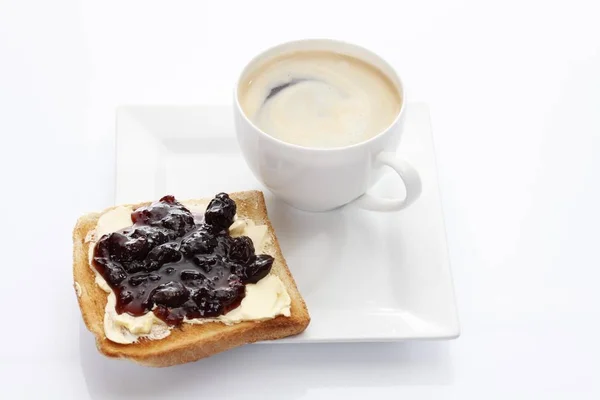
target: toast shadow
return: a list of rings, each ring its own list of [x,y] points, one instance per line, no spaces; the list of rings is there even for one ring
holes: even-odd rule
[[[249,399],[280,399],[284,389],[286,398],[301,398],[309,391],[339,387],[389,387],[411,385],[447,385],[453,382],[453,372],[448,342],[363,343],[250,345],[219,354],[193,363],[167,368],[150,368],[140,366],[128,361],[106,358],[97,351],[93,337],[81,323],[80,330],[80,356],[82,369],[91,399],[120,398],[187,398],[196,393],[206,398],[215,398],[219,397]]]

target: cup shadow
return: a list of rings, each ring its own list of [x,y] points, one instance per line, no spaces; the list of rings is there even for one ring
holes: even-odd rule
[[[335,266],[338,255],[333,246],[342,249],[347,237],[347,216],[343,209],[339,209],[324,213],[307,212],[296,209],[268,193],[265,193],[269,217],[273,225],[283,253],[290,269],[304,297],[310,297],[311,293],[317,291],[323,282],[327,282],[330,275],[336,274]]]

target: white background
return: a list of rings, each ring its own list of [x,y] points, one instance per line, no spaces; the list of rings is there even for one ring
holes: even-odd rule
[[[184,398],[393,398],[416,399],[445,398],[600,398],[600,255],[600,13],[594,1],[338,1],[122,1],[0,1],[0,134],[2,283],[0,287],[2,310],[0,337],[0,389],[11,398],[72,398],[161,397],[170,394]],[[389,344],[248,346],[198,363],[165,370],[143,369],[125,362],[105,360],[96,352],[91,334],[85,332],[72,290],[70,233],[78,214],[111,205],[114,187],[114,106],[135,103],[182,104],[229,103],[234,77],[245,61],[263,47],[284,40],[313,36],[334,37],[356,42],[379,52],[397,67],[406,84],[409,99],[430,103],[450,252],[463,333],[455,342]]]

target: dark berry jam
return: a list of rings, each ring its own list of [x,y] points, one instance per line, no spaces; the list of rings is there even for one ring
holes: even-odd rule
[[[231,237],[228,231],[236,213],[236,204],[226,193],[220,193],[209,203],[202,221],[195,220],[191,212],[171,196],[166,196],[149,206],[139,208],[131,214],[133,226],[102,236],[94,249],[93,265],[117,295],[116,311],[120,314],[125,312],[135,316],[141,316],[152,310],[156,316],[170,325],[178,325],[186,318],[217,317],[239,306],[245,294],[245,284],[258,282],[270,272],[274,259],[266,254],[256,255],[252,240],[245,236]]]

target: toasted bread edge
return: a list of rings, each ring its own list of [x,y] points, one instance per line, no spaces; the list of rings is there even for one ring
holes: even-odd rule
[[[168,337],[160,340],[151,340],[143,339],[136,343],[124,345],[112,342],[105,337],[103,323],[107,295],[95,282],[95,275],[88,263],[89,244],[85,242],[86,236],[95,226],[102,213],[89,213],[79,218],[73,232],[73,269],[74,283],[81,312],[86,327],[94,334],[99,351],[109,357],[125,358],[146,366],[163,367],[195,361],[229,349],[253,342],[278,339],[300,333],[305,330],[310,321],[308,310],[285,261],[273,227],[268,218],[264,197],[261,191],[231,192],[230,197],[236,201],[239,217],[253,219],[256,223],[267,225],[270,239],[265,252],[273,256],[275,260],[272,271],[282,280],[291,299],[291,317],[280,316],[266,321],[249,321],[231,325],[215,322],[198,325],[185,324],[172,330]],[[131,204],[135,209],[149,203]],[[103,213],[115,208],[111,207],[103,211]]]

